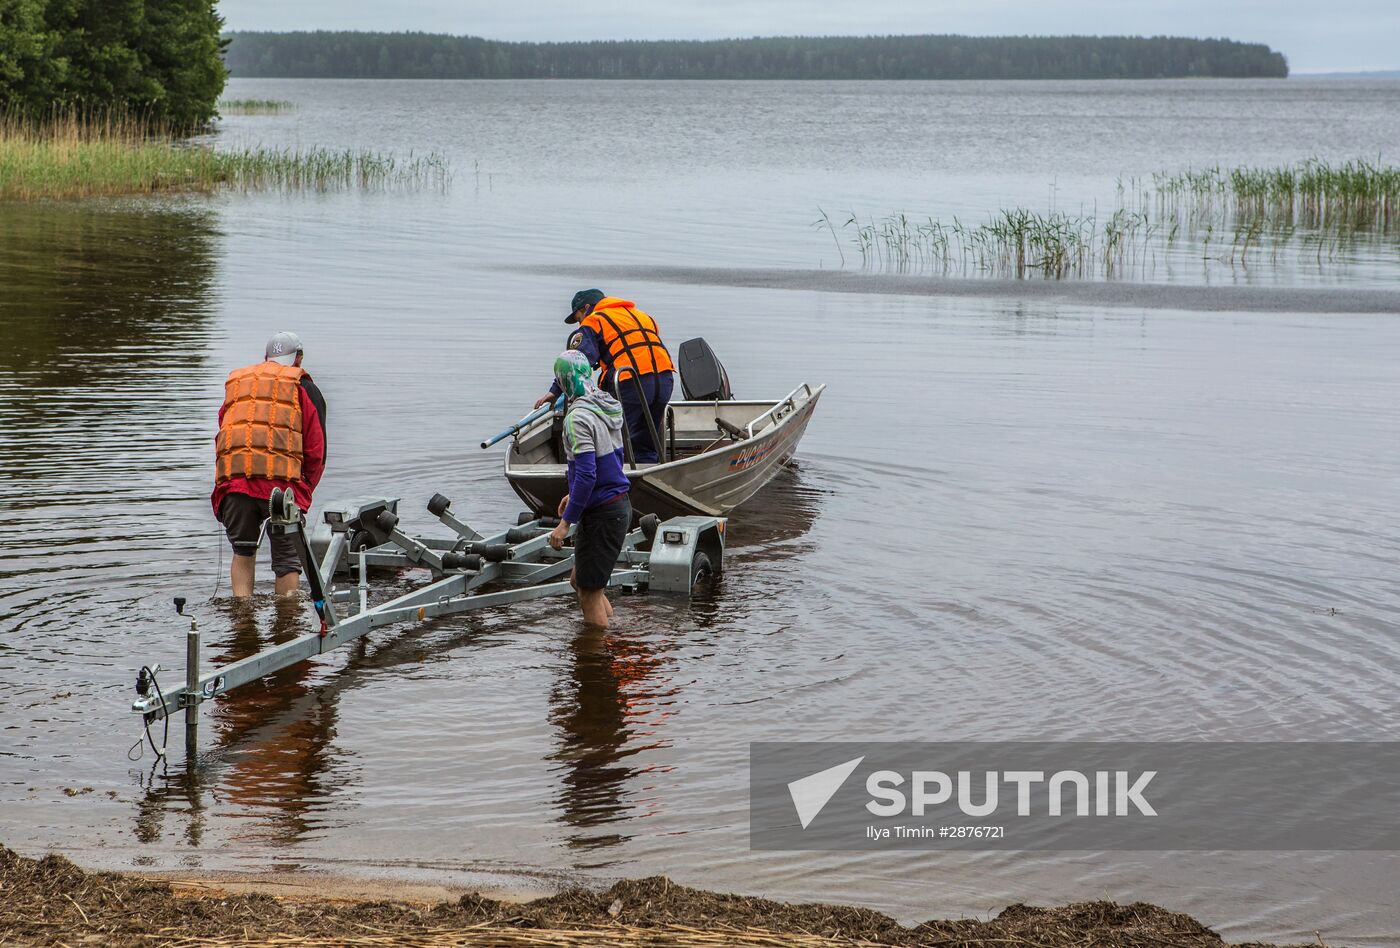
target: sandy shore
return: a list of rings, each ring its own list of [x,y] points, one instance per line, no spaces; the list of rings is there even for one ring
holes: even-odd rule
[[[686,888],[661,877],[620,882],[603,891],[575,888],[530,901],[498,900],[440,885],[234,875],[149,877],[84,871],[59,855],[30,860],[0,846],[0,945],[192,946],[196,945],[377,946],[491,945],[496,946],[735,946],[920,945],[983,948],[988,946],[1214,948],[1225,944],[1219,936],[1190,917],[1144,903],[1085,902],[1054,908],[1012,905],[991,920],[937,920],[906,928],[881,913],[851,906],[790,904]]]

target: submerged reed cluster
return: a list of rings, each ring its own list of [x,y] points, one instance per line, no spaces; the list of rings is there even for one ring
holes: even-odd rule
[[[407,158],[363,150],[336,150],[313,147],[305,150],[260,148],[229,152],[213,151],[223,163],[223,186],[244,189],[327,190],[353,187],[366,190],[389,187],[443,187],[450,181],[451,175],[447,159],[436,153],[421,155],[409,154]]]
[[[1286,220],[1312,227],[1391,229],[1400,213],[1400,166],[1385,166],[1358,159],[1335,165],[1315,158],[1295,165],[1272,168],[1239,167],[1227,170],[1216,167],[1200,171],[1154,175],[1153,183],[1156,193],[1165,199],[1192,199],[1199,205],[1209,206],[1221,198],[1231,202],[1237,215],[1263,219]]]
[[[1154,230],[1145,213],[1120,209],[1102,223],[1093,216],[1077,216],[1058,212],[1042,213],[1019,208],[1002,211],[985,223],[970,226],[955,217],[950,224],[928,218],[920,223],[901,213],[863,223],[853,214],[842,226],[851,228],[864,265],[904,271],[933,270],[943,271],[974,270],[1021,277],[1031,273],[1058,279],[1091,274],[1101,267],[1107,277],[1137,261],[1143,239]],[[831,221],[825,214],[818,224],[830,227]]]
[[[295,103],[284,100],[258,99],[222,99],[217,102],[217,111],[223,115],[242,115],[279,114],[295,110]]]
[[[207,191],[221,188],[311,190],[445,187],[452,178],[446,158],[435,153],[400,157],[362,150],[249,148],[228,150],[180,139],[131,116],[69,113],[38,123],[17,116],[0,115],[0,200],[105,196],[166,191]]]
[[[903,213],[863,221],[853,212],[844,222],[865,266],[900,271],[983,272],[1020,278],[1030,275],[1059,279],[1074,276],[1114,276],[1152,264],[1159,250],[1168,253],[1185,243],[1204,260],[1244,266],[1266,252],[1274,261],[1285,248],[1295,246],[1301,256],[1322,261],[1337,259],[1364,239],[1395,244],[1400,227],[1400,167],[1352,161],[1334,165],[1318,159],[1278,168],[1215,168],[1154,175],[1150,188],[1134,181],[1129,189],[1120,182],[1118,204],[1111,214],[1042,212],[1021,208],[1000,211],[986,222],[971,226],[954,217],[950,223],[928,218],[916,220]],[[823,210],[815,225],[829,230],[841,251],[837,227]]]

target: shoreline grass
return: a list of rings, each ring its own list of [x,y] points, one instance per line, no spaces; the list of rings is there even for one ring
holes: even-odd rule
[[[151,130],[142,121],[124,116],[90,116],[68,114],[39,123],[0,114],[0,201],[103,197],[164,192],[207,192],[224,189],[263,190],[326,190],[446,187],[452,178],[446,158],[435,153],[402,157],[365,150],[320,148],[290,149],[260,147],[227,150]]]
[[[218,112],[223,115],[274,115],[292,111],[296,108],[295,103],[285,100],[259,99],[220,99],[216,106]]]

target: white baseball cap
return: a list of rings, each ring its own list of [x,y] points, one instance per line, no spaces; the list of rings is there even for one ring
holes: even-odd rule
[[[296,358],[303,350],[300,338],[294,333],[287,331],[278,331],[268,341],[265,348],[265,359],[285,365],[291,365],[295,363]]]

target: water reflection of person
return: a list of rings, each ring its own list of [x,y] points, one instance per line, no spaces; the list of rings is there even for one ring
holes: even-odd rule
[[[264,677],[264,687],[243,690],[217,707],[218,747],[236,749],[228,758],[230,771],[221,782],[230,801],[266,814],[270,833],[279,843],[293,843],[311,829],[307,814],[328,795],[325,777],[329,764],[329,747],[335,735],[336,702],[322,701],[308,683],[315,667],[309,662],[299,662]],[[235,607],[236,620],[226,654],[214,661],[218,666],[245,657],[271,644],[280,644],[312,631],[307,613],[298,601],[278,598],[268,643],[262,643],[254,610]]]
[[[628,800],[627,781],[648,768],[627,765],[626,759],[663,744],[656,730],[670,714],[665,705],[672,692],[658,673],[663,663],[646,639],[586,628],[572,640],[570,675],[556,687],[552,700],[551,722],[560,730],[559,746],[551,758],[564,764],[559,800],[564,824],[580,829],[602,826],[636,816],[637,802]],[[578,848],[600,848],[624,841],[625,835],[581,832],[569,836],[568,845]]]

